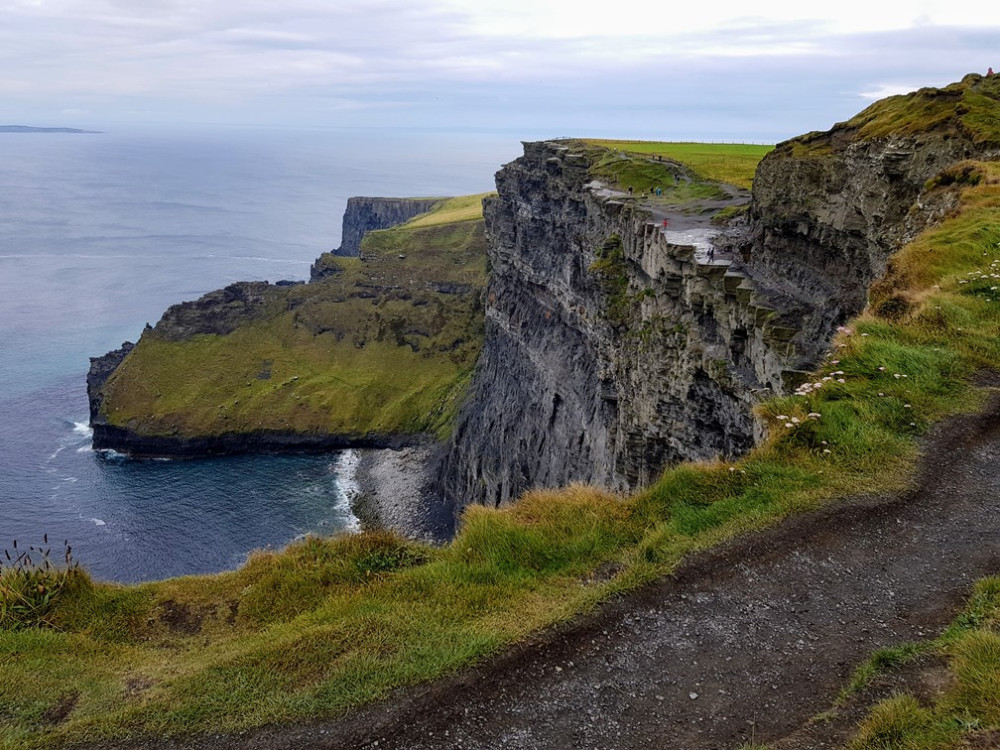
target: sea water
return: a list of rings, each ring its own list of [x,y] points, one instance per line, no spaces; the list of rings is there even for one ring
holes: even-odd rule
[[[91,449],[85,381],[90,358],[137,338],[146,322],[155,323],[166,307],[238,280],[305,279],[314,258],[339,244],[342,213],[351,195],[424,196],[469,194],[492,190],[494,171],[521,150],[515,135],[371,130],[285,131],[243,128],[132,132],[108,127],[99,135],[0,134],[0,548],[40,542],[45,534],[58,546],[68,539],[76,559],[99,578],[131,582],[238,567],[252,549],[283,546],[300,535],[353,529],[358,524],[350,509],[352,452],[313,456],[243,456],[198,460],[137,460]]]

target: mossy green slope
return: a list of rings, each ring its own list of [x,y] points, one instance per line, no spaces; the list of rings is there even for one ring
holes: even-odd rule
[[[779,144],[778,149],[787,150],[796,156],[824,157],[844,149],[853,143],[881,138],[925,136],[946,139],[962,136],[977,144],[1000,146],[1000,76],[985,77],[970,73],[960,81],[942,88],[923,88],[911,93],[889,97],[876,102],[849,120],[838,124],[830,131],[809,133]]]
[[[480,349],[482,337],[480,292],[485,282],[486,259],[480,195],[442,201],[435,210],[398,227],[368,234],[362,245],[362,258],[322,257],[317,264],[326,277],[305,285],[267,288],[259,305],[227,334],[176,335],[166,320],[147,333],[103,387],[102,415],[111,424],[142,435],[197,437],[264,431],[348,435],[445,432]]]

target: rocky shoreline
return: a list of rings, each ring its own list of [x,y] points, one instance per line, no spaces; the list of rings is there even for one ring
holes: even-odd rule
[[[133,458],[194,458],[255,453],[320,453],[351,449],[388,449],[399,450],[417,444],[426,443],[430,438],[424,435],[366,433],[358,435],[272,431],[234,432],[205,436],[141,435],[134,431],[95,420],[91,424],[93,431],[93,446],[95,450],[113,450]]]
[[[363,529],[384,529],[415,540],[438,544],[448,541],[454,536],[457,521],[454,506],[443,501],[435,490],[436,470],[440,456],[441,446],[436,444],[423,444],[394,449],[368,449],[359,451],[359,461],[353,478],[359,488],[357,496],[352,503],[352,510],[358,518]]]

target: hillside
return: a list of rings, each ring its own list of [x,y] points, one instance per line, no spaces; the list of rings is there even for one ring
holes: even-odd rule
[[[405,441],[405,436],[445,434],[481,345],[481,290],[485,282],[485,243],[478,196],[467,200],[435,201],[431,213],[397,227],[368,233],[361,246],[361,258],[323,255],[313,267],[314,280],[307,284],[240,283],[169,309],[155,327],[146,330],[135,347],[96,362],[89,382],[96,447],[112,447],[138,455],[228,452],[259,449],[325,448]]]

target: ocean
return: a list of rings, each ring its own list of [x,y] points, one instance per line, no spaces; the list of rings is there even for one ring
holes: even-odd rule
[[[129,582],[237,568],[254,548],[278,548],[306,533],[329,534],[358,527],[349,505],[351,465],[357,459],[349,452],[318,456],[248,456],[182,461],[141,461],[91,450],[85,382],[90,359],[137,337],[146,323],[155,323],[168,306],[239,280],[306,279],[310,263],[322,252],[339,245],[342,214],[349,196],[426,196],[470,194],[493,190],[493,172],[521,152],[516,134],[378,130],[287,131],[243,128],[129,132],[101,127],[98,135],[0,134],[0,548],[40,543],[46,534],[55,548],[68,539],[74,555],[96,578]]]

